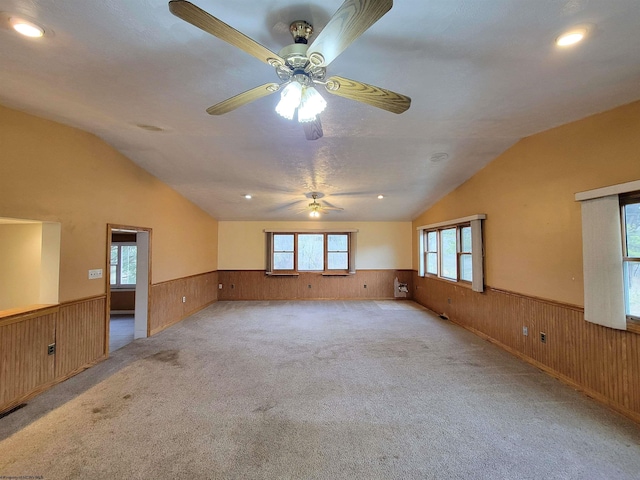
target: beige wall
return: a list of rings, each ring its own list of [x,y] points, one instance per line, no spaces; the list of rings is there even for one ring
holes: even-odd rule
[[[492,287],[576,305],[583,305],[583,291],[580,205],[573,199],[576,192],[640,179],[640,101],[525,138],[496,159],[465,183],[413,221],[414,231],[417,226],[486,212],[485,233],[485,283]],[[413,268],[417,269],[417,235],[413,234]]]
[[[31,224],[0,224],[0,310],[4,310],[39,303],[42,233],[42,226],[39,222]]]
[[[292,231],[303,231],[315,228],[324,229],[358,229],[356,257],[356,269],[411,269],[411,222],[314,222],[306,221],[296,222],[220,221],[219,226],[218,256],[220,270],[265,270],[265,238],[264,229],[286,229]]]
[[[154,283],[217,269],[217,222],[203,211],[93,135],[56,123],[0,107],[0,216],[57,222],[61,222],[60,301],[66,301],[105,293],[105,279],[88,280],[88,269],[106,268],[106,223],[152,228],[152,279]]]

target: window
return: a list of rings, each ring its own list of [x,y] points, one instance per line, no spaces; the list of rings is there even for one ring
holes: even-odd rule
[[[622,211],[623,247],[623,265],[624,279],[625,311],[626,315],[635,319],[640,319],[640,194],[636,194],[638,195],[621,198]]]
[[[267,274],[290,274],[299,272],[344,273],[355,273],[354,261],[355,255],[355,232],[267,232]]]
[[[472,260],[472,243],[471,226],[463,226],[458,229],[460,241],[459,242],[459,250],[458,255],[459,259],[458,263],[460,267],[459,272],[460,279],[465,281],[472,282],[472,276],[473,267]]]
[[[472,281],[472,261],[471,228],[469,224],[429,231],[424,231],[426,273],[455,281]]]
[[[112,243],[111,247],[110,272],[110,285],[116,288],[120,287],[135,286],[136,282],[137,248],[136,244],[120,243]]]
[[[487,216],[480,214],[473,216],[441,223],[418,227],[420,252],[420,264],[419,273],[422,277],[426,274],[457,282],[466,282],[471,283],[473,291],[483,292],[483,265],[482,220]]]
[[[426,256],[425,262],[426,266],[426,272],[430,274],[437,275],[438,273],[438,235],[437,231],[426,232],[426,250],[425,248]]]
[[[580,202],[582,217],[582,241],[584,288],[584,317],[586,321],[621,330],[637,329],[636,322],[628,322],[638,318],[639,278],[638,266],[640,261],[638,247],[638,218],[640,199],[640,180],[575,193],[575,200]]]

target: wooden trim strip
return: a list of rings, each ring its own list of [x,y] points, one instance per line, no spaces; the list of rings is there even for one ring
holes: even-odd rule
[[[533,296],[510,291],[506,290],[499,289],[491,287],[486,287],[493,292],[525,299],[532,300],[554,306],[565,308],[579,312],[584,312],[584,307],[572,304],[565,303],[558,301]]]
[[[107,297],[106,293],[104,294],[96,295],[88,297],[84,297],[79,299],[62,302],[58,305],[61,307],[65,307],[77,304],[100,299],[105,298]]]
[[[0,318],[0,327],[28,320],[34,318],[58,312],[60,307],[57,305],[48,305],[39,307],[29,310],[27,310]]]
[[[613,185],[576,193],[575,198],[576,201],[583,201],[613,195],[617,195],[631,192],[636,190],[640,190],[640,179],[635,181],[628,182],[621,184]]]
[[[522,293],[496,288],[485,285],[485,291],[490,291],[515,297],[525,299],[532,300],[554,306],[561,307],[580,312],[584,312],[584,307],[582,306],[566,303],[550,299],[528,295]],[[466,287],[471,285],[467,283],[448,280],[429,274],[425,274],[424,276],[420,276],[416,269],[409,270],[415,272],[418,277],[442,282],[453,286]],[[481,295],[483,293],[477,292]]]
[[[467,223],[473,220],[482,220],[486,219],[486,214],[476,214],[469,216],[450,220],[417,227],[416,226],[416,230],[427,230],[440,227],[449,226],[454,226],[463,223]]]
[[[150,283],[151,287],[153,287],[165,284],[172,282],[188,279],[193,278],[200,276],[208,275],[214,273],[220,272],[222,270],[212,270],[214,271],[210,271],[197,274],[193,274],[188,276],[183,277],[179,277],[172,279],[156,283]]]

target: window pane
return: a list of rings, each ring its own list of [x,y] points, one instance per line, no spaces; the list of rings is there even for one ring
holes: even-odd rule
[[[625,218],[624,217],[625,224],[627,251],[626,256],[631,257],[640,257],[640,203],[636,204],[632,204],[624,206]]]
[[[340,235],[335,235],[331,234],[327,235],[328,239],[328,251],[341,251],[346,252],[348,248],[348,242],[347,235],[342,234]]]
[[[294,252],[294,235],[290,234],[284,235],[275,234],[273,237],[274,243],[274,251],[283,251]]]
[[[111,246],[110,259],[110,264],[113,265],[117,265],[118,263],[118,247],[117,245],[113,245]]]
[[[117,281],[117,266],[115,265],[111,265],[110,268],[110,283],[111,285],[115,285]]]
[[[324,270],[324,234],[298,234],[298,270],[308,271],[317,270]]]
[[[136,283],[136,274],[137,252],[137,246],[131,246],[123,245],[121,248],[120,280],[120,285],[131,285]]]
[[[635,316],[640,318],[640,263],[636,262],[625,262],[625,282],[627,310],[626,314]]]
[[[441,276],[452,279],[457,279],[457,260],[456,237],[456,228],[453,228],[440,231],[441,247],[441,259],[442,271]]]
[[[427,256],[427,272],[432,274],[436,274],[438,273],[437,268],[437,253],[428,253]]]
[[[332,252],[328,252],[328,269],[337,269],[346,270],[348,267],[348,254],[345,252],[338,252],[340,253]]]
[[[435,252],[437,252],[437,232],[433,231],[435,232],[429,232],[427,235],[427,246],[428,251]]]
[[[472,250],[471,229],[470,225],[465,227],[461,227],[461,252],[471,252]]]
[[[275,252],[274,255],[274,263],[273,268],[276,270],[294,270],[294,253],[279,253]]]
[[[460,257],[461,266],[460,264],[460,279],[467,281],[472,281],[472,254],[462,254]]]

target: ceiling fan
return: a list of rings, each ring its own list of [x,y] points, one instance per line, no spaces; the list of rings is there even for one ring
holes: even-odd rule
[[[308,46],[308,41],[313,31],[312,25],[302,20],[292,22],[289,28],[295,43],[285,47],[277,54],[186,0],[170,0],[169,5],[170,12],[185,21],[241,49],[273,67],[281,82],[264,84],[230,98],[208,108],[207,112],[212,115],[222,115],[251,102],[281,90],[281,99],[275,111],[291,121],[295,116],[302,123],[307,140],[315,140],[324,136],[319,116],[326,106],[326,100],[315,90],[315,85],[322,85],[331,94],[361,102],[398,114],[402,113],[410,107],[411,99],[402,94],[338,76],[326,77],[326,67],[353,42],[386,13],[390,10],[393,4],[393,0],[346,0],[312,43]]]
[[[320,213],[327,213],[330,211],[341,211],[345,209],[336,207],[326,204],[327,202],[323,205],[316,200],[323,195],[315,192],[311,194],[312,202],[308,204],[308,206],[299,211],[309,211],[309,217],[316,218],[320,217]]]

